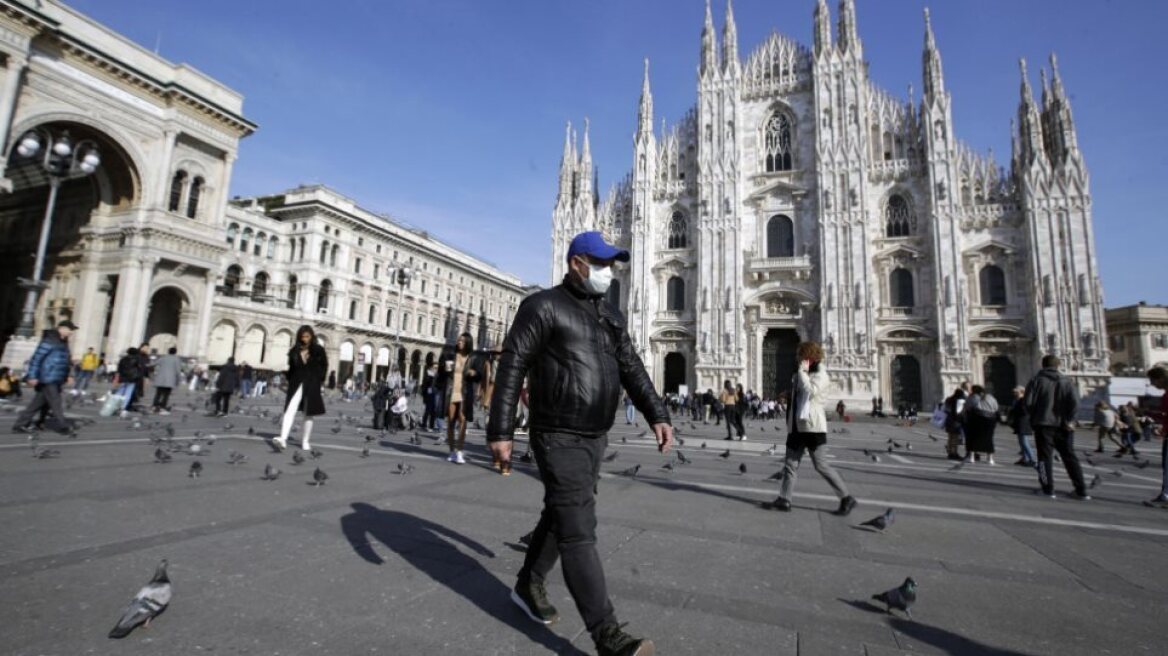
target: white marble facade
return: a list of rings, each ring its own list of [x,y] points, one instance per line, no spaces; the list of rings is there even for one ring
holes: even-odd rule
[[[1012,123],[1013,152],[1006,168],[957,140],[938,47],[926,10],[921,90],[899,99],[869,81],[853,0],[840,1],[834,26],[825,0],[814,6],[814,44],[810,49],[775,32],[744,59],[739,57],[733,11],[729,5],[719,37],[708,2],[701,36],[697,102],[678,124],[655,129],[648,60],[640,99],[630,173],[601,198],[596,186],[586,124],[582,147],[568,126],[553,218],[553,281],[562,277],[567,243],[579,230],[599,229],[633,253],[614,293],[628,318],[633,339],[660,389],[716,389],[727,379],[770,396],[781,390],[791,371],[791,352],[800,339],[823,341],[839,397],[867,405],[879,395],[891,409],[902,402],[929,407],[962,381],[988,384],[1000,398],[1034,372],[1043,353],[1062,355],[1084,398],[1100,394],[1108,379],[1108,360],[1087,171],[1079,148],[1067,93],[1053,55],[1036,99],[1023,61],[1018,116]]]

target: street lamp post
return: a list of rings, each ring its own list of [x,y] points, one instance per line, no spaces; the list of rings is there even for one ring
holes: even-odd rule
[[[394,359],[396,360],[401,351],[401,335],[403,320],[402,309],[402,302],[405,288],[409,286],[412,280],[413,274],[412,268],[407,265],[399,264],[395,261],[388,271],[391,282],[399,286],[397,301],[397,310],[395,334],[395,348]],[[399,367],[399,375],[405,380],[404,359]]]
[[[49,178],[50,190],[38,242],[32,279],[18,278],[18,282],[27,290],[21,321],[16,332],[19,337],[32,338],[35,332],[35,315],[39,293],[48,286],[41,280],[54,211],[60,186],[65,180],[87,176],[95,172],[100,163],[100,153],[95,143],[89,140],[73,143],[67,130],[56,134],[45,128],[31,130],[23,135],[16,148],[17,153],[21,158],[32,159],[43,152],[38,162]]]

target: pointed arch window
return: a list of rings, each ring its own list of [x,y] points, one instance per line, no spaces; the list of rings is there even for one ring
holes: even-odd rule
[[[982,305],[987,306],[1005,306],[1007,302],[1007,291],[1004,271],[996,265],[987,265],[979,271],[979,286]]]
[[[201,194],[204,184],[204,179],[201,177],[195,177],[192,182],[189,190],[186,215],[189,218],[196,218]],[[173,189],[172,191],[172,199],[173,197]]]
[[[787,171],[793,169],[792,140],[792,132],[790,119],[783,112],[776,112],[770,116],[765,125],[764,133],[765,155],[765,172]]]
[[[767,257],[771,258],[782,257],[795,257],[793,220],[784,215],[775,215],[767,222]]]
[[[685,308],[685,282],[681,277],[675,276],[669,279],[667,283],[667,310],[674,312],[682,312]]]
[[[687,248],[688,244],[687,238],[688,228],[687,222],[683,214],[679,211],[675,211],[672,215],[668,226],[667,247],[670,249],[682,249]]]
[[[177,170],[172,179],[170,190],[170,196],[168,206],[168,210],[172,212],[178,212],[180,208],[182,199],[183,191],[188,175],[186,171],[182,170]]]
[[[896,268],[891,272],[889,281],[890,297],[890,306],[896,308],[912,308],[915,304],[912,272],[904,268]]]
[[[911,236],[915,223],[915,216],[907,200],[899,194],[894,194],[889,197],[885,210],[886,237],[904,237]]]

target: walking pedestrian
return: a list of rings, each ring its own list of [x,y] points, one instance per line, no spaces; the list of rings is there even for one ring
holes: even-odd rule
[[[82,357],[79,366],[78,376],[73,388],[76,391],[86,391],[90,382],[94,376],[100,362],[98,355],[93,347],[90,347]]]
[[[483,368],[481,359],[473,356],[473,337],[468,333],[464,333],[457,338],[454,350],[444,352],[436,383],[439,389],[445,390],[447,427],[447,443],[449,450],[448,461],[457,464],[465,464],[464,447],[468,421],[473,422],[477,386],[484,378]]]
[[[435,398],[435,387],[438,371],[438,366],[435,361],[429,365],[424,373],[422,383],[423,415],[421,423],[422,430],[431,431],[435,431],[435,421],[438,410]]]
[[[1104,453],[1104,438],[1110,439],[1119,449],[1119,455],[1123,454],[1123,445],[1117,437],[1117,414],[1106,401],[1101,400],[1094,406],[1094,422],[1097,432],[1097,446],[1096,453]]]
[[[1134,404],[1130,402],[1120,406],[1118,414],[1118,422],[1116,426],[1120,433],[1121,441],[1121,449],[1112,457],[1121,457],[1125,454],[1130,454],[1134,458],[1138,458],[1139,454],[1135,446],[1138,441],[1137,431],[1138,415]]]
[[[726,435],[725,440],[733,440],[733,431],[737,431],[737,438],[740,440],[745,440],[745,431],[742,425],[741,418],[739,414],[739,401],[737,393],[733,385],[729,380],[725,380],[719,397],[719,401],[723,407],[723,412],[726,424]]]
[[[839,421],[844,421],[846,414],[846,406],[844,400],[838,400],[836,407],[836,411],[837,417]]]
[[[815,469],[828,483],[840,498],[840,504],[835,513],[844,517],[853,510],[857,502],[849,493],[845,483],[828,461],[826,444],[827,422],[824,405],[831,387],[831,382],[823,362],[824,354],[822,347],[816,342],[802,342],[796,352],[799,363],[798,370],[792,381],[791,405],[788,414],[788,433],[780,494],[768,507],[787,512],[791,510],[791,498],[799,466],[805,452],[809,452]]]
[[[999,418],[999,407],[995,398],[979,385],[973,385],[971,395],[964,406],[962,415],[966,445],[966,454],[964,462],[971,463],[977,457],[985,454],[987,463],[991,466],[995,464],[993,457],[994,451],[993,435]]]
[[[1060,359],[1054,355],[1046,355],[1042,360],[1042,368],[1031,380],[1026,387],[1024,398],[1031,423],[1034,430],[1039,462],[1038,466],[1039,480],[1042,494],[1054,499],[1053,464],[1053,452],[1058,451],[1074,489],[1073,499],[1089,500],[1080,464],[1073,448],[1073,424],[1078,406],[1077,394],[1073,382],[1059,373]]]
[[[960,445],[963,440],[961,416],[966,402],[966,394],[963,387],[958,387],[951,396],[944,400],[943,407],[946,414],[944,429],[947,435],[946,451],[948,460],[962,460],[959,450]]]
[[[1007,414],[1007,422],[1014,431],[1017,437],[1020,449],[1020,459],[1013,464],[1030,467],[1036,466],[1037,462],[1030,444],[1030,437],[1033,433],[1024,398],[1025,388],[1020,386],[1013,389],[1014,400]]]
[[[305,417],[300,448],[308,451],[311,447],[310,440],[314,422],[313,417],[323,415],[325,411],[322,393],[322,388],[328,368],[328,359],[324,348],[318,343],[313,328],[308,325],[302,325],[297,332],[296,342],[288,352],[287,394],[280,436],[273,439],[273,443],[282,451],[287,447],[287,440],[292,428],[297,411],[302,411]]]
[[[255,376],[253,368],[246,361],[242,363],[240,375],[240,399],[247,398],[252,391]]]
[[[652,641],[631,637],[618,622],[608,594],[596,542],[595,494],[602,460],[623,387],[653,430],[660,451],[667,452],[674,439],[667,412],[632,344],[623,316],[605,300],[615,261],[628,262],[628,252],[605,243],[599,232],[585,232],[573,238],[567,254],[569,271],[561,284],[528,297],[520,306],[504,344],[487,438],[495,459],[510,463],[516,406],[524,377],[530,375],[530,442],[544,487],[544,507],[510,598],[533,620],[548,625],[560,617],[547,598],[544,582],[559,557],[571,595],[600,656],[629,656],[653,654]]]
[[[635,405],[629,395],[625,392],[623,400],[625,412],[626,425],[632,425],[635,419],[636,409]]]
[[[142,383],[143,375],[139,350],[134,348],[130,347],[119,361],[117,367],[117,373],[119,384],[116,394],[122,398],[121,417],[126,417],[130,410],[135,409],[133,405],[134,392]]]
[[[45,419],[46,427],[60,434],[71,435],[74,429],[66,420],[61,397],[61,387],[71,382],[71,360],[67,340],[77,327],[69,319],[58,323],[56,328],[45,330],[29,362],[26,372],[27,383],[35,389],[35,395],[28,405],[17,417],[13,432],[28,432],[33,430],[32,421],[35,416],[43,416],[47,409],[51,414]]]
[[[10,367],[0,367],[0,399],[7,400],[21,398],[22,394],[20,387],[21,383],[20,379],[12,373]]]
[[[1160,493],[1144,505],[1168,508],[1168,392],[1160,397],[1159,416],[1161,424],[1161,458],[1162,480]],[[1155,367],[1146,372],[1151,384],[1159,390],[1168,390],[1168,370],[1164,367]]]
[[[141,410],[141,404],[140,402],[144,395],[148,380],[151,374],[152,364],[150,352],[150,347],[148,342],[143,342],[137,350],[136,355],[138,362],[138,366],[139,376],[134,387],[131,391],[130,410]]]
[[[174,347],[170,347],[165,355],[160,358],[155,366],[154,373],[155,393],[152,408],[154,412],[163,415],[170,415],[169,399],[173,388],[179,385],[182,374],[182,362],[176,354],[178,350]]]
[[[214,409],[212,415],[218,417],[225,417],[229,412],[229,403],[239,384],[239,368],[235,365],[233,357],[229,357],[224,365],[219,369],[215,384],[216,390],[212,398]]]

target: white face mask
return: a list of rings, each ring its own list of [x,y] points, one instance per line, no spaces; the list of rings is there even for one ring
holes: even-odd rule
[[[591,292],[598,295],[603,294],[607,291],[610,286],[613,279],[613,268],[610,266],[599,266],[588,263],[590,274],[588,278],[583,281],[585,287]]]

